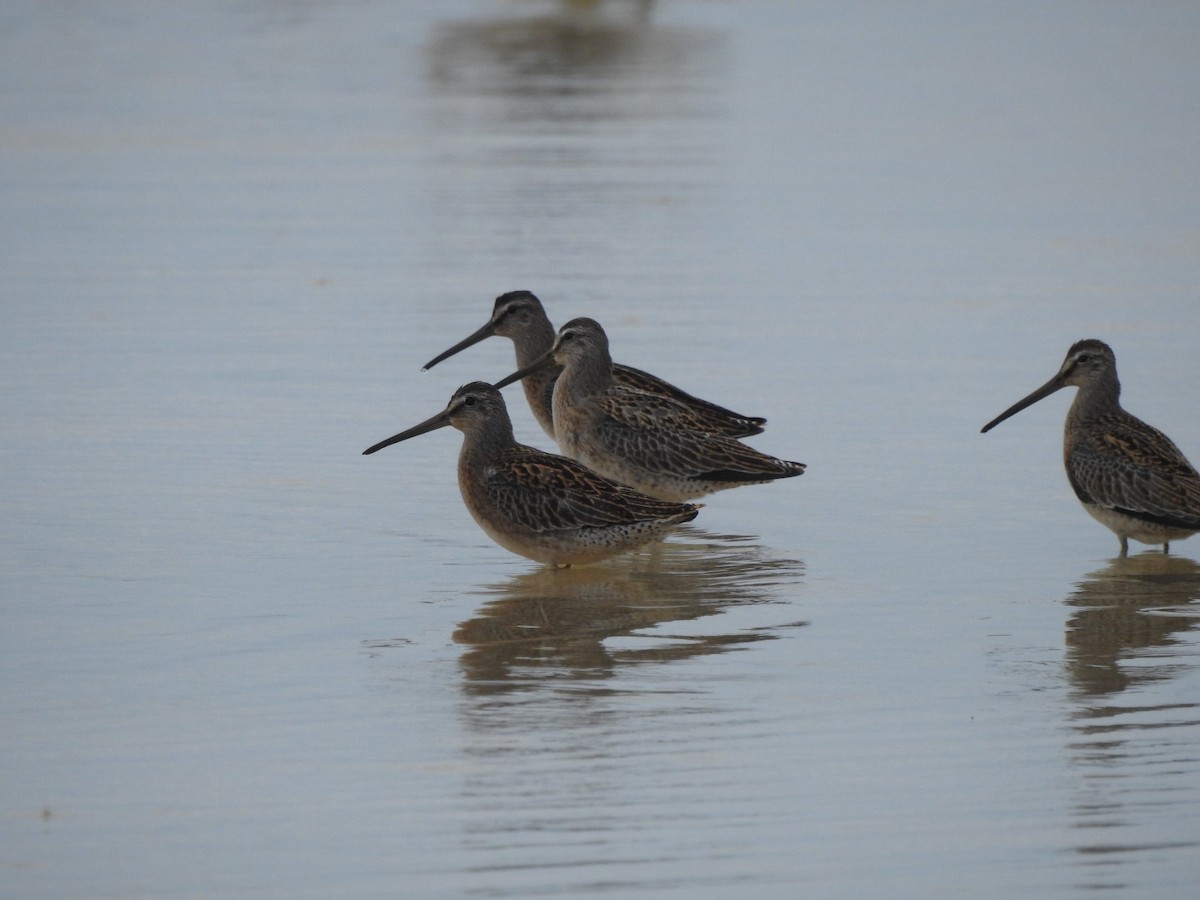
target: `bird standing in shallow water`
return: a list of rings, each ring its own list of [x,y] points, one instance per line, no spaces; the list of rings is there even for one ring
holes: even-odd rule
[[[1088,339],[1073,344],[1056,376],[983,427],[982,433],[1063,387],[1076,386],[1079,390],[1067,414],[1064,435],[1064,462],[1070,484],[1086,511],[1118,536],[1122,556],[1128,555],[1128,538],[1147,544],[1163,544],[1163,553],[1169,552],[1169,541],[1184,538],[1200,531],[1200,475],[1168,436],[1125,411],[1119,403],[1120,388],[1114,353],[1106,343]]]
[[[628,387],[614,378],[607,338],[599,323],[585,317],[564,324],[550,350],[527,366],[501,380],[496,386],[502,387],[552,365],[563,366],[553,393],[553,420],[556,439],[562,452],[605,476],[662,500],[681,501],[738,486],[802,475],[806,465],[767,456],[726,435],[706,430],[692,408],[666,397]]]
[[[496,388],[478,381],[459,388],[441,413],[364,451],[364,456],[404,440],[449,425],[464,433],[458,464],[458,480],[464,503],[479,526],[498,544],[516,554],[540,562],[563,566],[594,562],[637,547],[661,537],[675,525],[695,519],[700,506],[660,501],[604,478],[573,461],[516,443],[503,398]]]
[[[547,352],[555,342],[555,332],[539,299],[529,291],[520,290],[506,293],[496,298],[492,315],[487,323],[471,335],[426,363],[422,370],[427,370],[449,357],[493,335],[509,337],[514,344],[518,369],[523,369]],[[745,416],[691,395],[649,373],[614,363],[613,376],[618,383],[650,393],[665,396],[692,409],[697,419],[710,431],[736,437],[762,433],[766,420],[760,417]],[[523,379],[522,385],[529,405],[537,421],[551,439],[555,438],[552,416],[552,399],[554,384],[561,368],[551,365]]]

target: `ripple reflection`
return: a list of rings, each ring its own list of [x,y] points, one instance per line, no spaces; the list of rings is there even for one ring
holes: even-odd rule
[[[609,677],[622,665],[677,660],[722,651],[776,636],[770,627],[719,633],[664,634],[657,630],[660,625],[714,616],[730,606],[783,600],[783,590],[799,582],[804,571],[801,561],[774,557],[752,537],[710,533],[696,528],[683,528],[672,540],[600,565],[568,569],[536,568],[484,589],[482,593],[497,596],[457,628],[453,639],[467,647],[460,659],[468,691],[487,694],[508,691],[542,681],[548,675],[569,680],[592,681]]]
[[[1200,618],[1200,566],[1191,560],[1152,551],[1123,559],[1117,558],[1079,583],[1065,603],[1079,609],[1067,622],[1068,663],[1072,684],[1085,695],[1098,696],[1120,692],[1128,688],[1170,678],[1175,661],[1170,653],[1153,652],[1177,644],[1175,634],[1193,629]],[[1145,660],[1158,659],[1162,662],[1132,666],[1127,663],[1135,657]]]
[[[1181,838],[1195,832],[1189,826],[1200,770],[1198,705],[1185,685],[1196,678],[1195,644],[1182,638],[1200,619],[1200,566],[1191,560],[1150,551],[1125,559],[1116,558],[1080,582],[1065,603],[1078,609],[1067,622],[1067,673],[1076,693],[1071,726],[1077,737],[1069,746],[1073,765],[1081,775],[1078,801],[1075,805],[1075,828],[1084,830],[1087,838],[1074,848],[1086,869],[1085,887],[1115,889],[1129,882],[1131,865],[1149,865],[1178,853],[1193,854],[1200,842]]]
[[[541,869],[544,896],[593,896],[620,888],[641,896],[669,883],[680,896],[714,888],[713,873],[700,864],[722,849],[730,819],[762,785],[757,768],[734,764],[755,735],[771,741],[781,726],[781,710],[757,707],[752,698],[765,677],[759,652],[714,664],[713,657],[782,636],[797,623],[790,603],[805,569],[800,561],[777,557],[754,538],[685,528],[667,542],[601,565],[568,570],[534,569],[482,590],[490,599],[454,632],[463,646],[460,714],[467,765],[461,776],[461,807],[456,815],[474,868],[499,885],[490,896],[528,896],[529,869]],[[730,893],[744,887],[745,873],[732,870],[727,877]]]
[[[727,118],[722,115],[730,71],[728,37],[722,30],[662,23],[626,4],[609,4],[585,14],[569,9],[538,15],[506,14],[441,23],[430,36],[426,49],[427,112],[431,134],[422,217],[432,237],[424,257],[441,280],[462,269],[463,255],[470,255],[473,271],[507,271],[519,260],[523,282],[540,270],[545,280],[597,284],[613,276],[614,253],[636,263],[645,247],[654,247],[653,266],[636,268],[638,279],[662,281],[679,291],[679,271],[703,281],[709,274],[696,275],[699,236],[677,212],[678,205],[696,206],[711,195],[728,148]],[[471,293],[453,292],[456,304]]]

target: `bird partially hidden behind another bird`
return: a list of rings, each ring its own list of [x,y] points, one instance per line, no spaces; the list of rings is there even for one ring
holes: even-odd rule
[[[577,318],[562,326],[552,347],[539,358],[496,384],[498,389],[553,365],[563,366],[553,392],[553,423],[556,439],[562,452],[603,475],[661,500],[682,501],[735,487],[797,476],[805,472],[805,464],[768,456],[727,435],[714,433],[698,422],[691,408],[670,398],[628,387],[615,379],[604,328],[590,318]]]
[[[539,299],[530,291],[518,290],[503,294],[496,298],[491,318],[478,330],[426,363],[422,370],[429,369],[451,356],[494,335],[509,337],[514,343],[518,368],[524,368],[548,351],[555,341],[555,331]],[[701,428],[705,430],[736,437],[761,433],[766,423],[764,418],[740,414],[690,394],[656,376],[638,369],[613,363],[613,378],[624,386],[668,398],[688,408]],[[522,387],[535,418],[551,440],[555,438],[552,416],[552,398],[554,385],[561,368],[551,365],[523,378]]]

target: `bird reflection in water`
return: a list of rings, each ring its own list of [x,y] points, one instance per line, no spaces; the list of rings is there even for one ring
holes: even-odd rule
[[[777,636],[778,629],[807,624],[798,622],[726,633],[663,634],[659,626],[716,615],[730,606],[783,600],[804,574],[802,562],[775,557],[749,537],[714,534],[685,525],[671,540],[638,553],[589,567],[565,570],[533,569],[483,591],[497,596],[456,629],[453,640],[466,646],[461,661],[468,691],[483,694],[500,693],[540,683],[549,677],[594,681],[611,677],[621,666],[647,662],[666,662],[720,652]],[[621,647],[605,644],[619,638]]]
[[[530,76],[554,74],[586,68],[603,73],[631,64],[642,64],[647,50],[659,50],[661,29],[648,29],[652,4],[647,2],[564,4],[558,9],[527,16],[517,15],[451,22],[440,25],[430,52],[432,83],[441,86],[467,86],[506,91],[514,87],[506,79],[521,80]]]
[[[1123,666],[1132,657],[1147,657],[1152,650],[1177,643],[1173,635],[1194,628],[1200,617],[1200,567],[1190,559],[1148,552],[1126,558],[1117,558],[1079,583],[1065,603],[1078,609],[1068,621],[1066,639],[1070,677],[1076,689],[1087,695],[1114,694],[1136,685],[1169,678],[1171,669],[1169,654],[1161,666]]]
[[[1197,702],[1180,702],[1182,691],[1170,681],[1191,672],[1192,642],[1179,639],[1200,621],[1200,566],[1188,559],[1150,551],[1135,556],[1116,559],[1080,582],[1065,603],[1078,609],[1068,620],[1066,637],[1068,674],[1076,695],[1069,723],[1075,735],[1068,748],[1078,776],[1074,811],[1082,889],[1122,890],[1129,876],[1124,864],[1134,865],[1149,852],[1166,861],[1176,854],[1194,854],[1199,844],[1177,829],[1163,828],[1162,821],[1190,822],[1200,759],[1196,751]],[[1153,822],[1147,818],[1147,797],[1153,797]]]

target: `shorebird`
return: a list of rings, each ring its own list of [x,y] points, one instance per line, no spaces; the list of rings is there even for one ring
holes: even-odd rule
[[[521,290],[503,294],[496,298],[492,315],[488,322],[474,333],[426,363],[422,370],[427,370],[451,356],[494,335],[509,337],[514,343],[518,368],[523,369],[545,353],[554,344],[555,332],[539,299],[532,292]],[[743,415],[691,395],[647,372],[614,363],[614,378],[618,383],[650,393],[668,397],[692,410],[698,426],[710,431],[735,437],[761,433],[766,422],[764,418]],[[555,439],[552,417],[552,399],[554,384],[561,368],[550,365],[523,379],[524,393],[536,420],[550,438]]]
[[[678,502],[746,484],[762,483],[803,474],[806,465],[765,455],[727,435],[715,434],[698,426],[692,408],[671,398],[629,387],[614,378],[607,338],[601,326],[590,318],[576,318],[562,327],[550,349],[530,364],[496,383],[500,388],[554,364],[562,367],[553,392],[553,418],[558,446],[566,454],[603,475],[659,499]]]
[[[1063,387],[1074,386],[1079,390],[1067,414],[1064,433],[1064,463],[1070,484],[1086,511],[1118,536],[1121,556],[1127,556],[1129,538],[1148,544],[1161,544],[1166,554],[1171,540],[1182,539],[1200,531],[1200,475],[1168,436],[1125,411],[1119,403],[1120,389],[1114,353],[1106,343],[1090,339],[1073,344],[1056,376],[983,427],[982,433]]]
[[[516,443],[503,397],[494,386],[476,381],[457,389],[444,411],[363,451],[366,456],[393,444],[448,425],[464,433],[458,461],[458,481],[465,506],[482,530],[501,547],[526,558],[559,566],[583,564],[613,556],[659,538],[674,526],[697,517],[699,505],[663,502],[602,477],[574,461]]]

